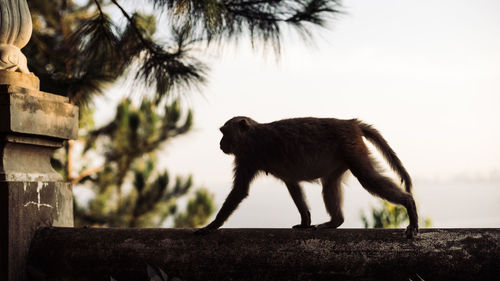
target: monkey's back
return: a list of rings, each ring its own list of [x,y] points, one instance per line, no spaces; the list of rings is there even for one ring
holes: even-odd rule
[[[313,180],[323,176],[334,169],[342,168],[345,164],[337,159],[342,159],[341,148],[347,139],[343,136],[351,136],[358,133],[356,120],[345,120],[330,118],[316,118],[308,117],[281,120],[269,123],[259,124],[251,133],[255,144],[251,147],[259,147],[251,153],[260,159],[263,164],[260,168],[281,178],[287,178],[293,180]]]

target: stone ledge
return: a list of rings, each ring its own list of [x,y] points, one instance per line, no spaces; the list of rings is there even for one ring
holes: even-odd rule
[[[277,229],[222,229],[205,236],[194,235],[192,230],[170,229],[107,229],[43,228],[38,231],[32,243],[28,263],[33,280],[110,280],[110,275],[118,281],[137,280],[147,280],[146,263],[161,268],[171,277],[176,276],[183,280],[302,280],[421,280],[492,280],[500,275],[500,229],[425,229],[413,240],[406,240],[403,229],[369,229],[305,230]]]
[[[17,94],[27,94],[43,100],[51,100],[63,103],[68,103],[70,98],[63,96],[49,93],[33,89],[25,88],[19,86],[6,84],[0,84],[0,94],[6,94],[10,93]]]
[[[78,138],[78,108],[68,102],[68,98],[31,89],[14,86],[16,81],[12,81],[12,85],[0,85],[0,181],[61,181],[62,177],[51,166],[50,159],[55,149],[62,146],[64,140]]]
[[[6,85],[0,86],[0,121],[0,134],[9,134],[13,133],[51,137],[63,140],[68,139],[76,139],[78,132],[78,107],[67,102],[67,98],[47,93]]]
[[[4,70],[0,70],[0,85],[5,84],[17,86],[29,89],[35,90],[39,90],[40,86],[40,82],[38,77],[37,77],[32,73],[27,74],[25,73],[10,71]]]

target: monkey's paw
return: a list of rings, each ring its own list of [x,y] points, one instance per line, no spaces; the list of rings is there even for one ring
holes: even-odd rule
[[[406,229],[405,233],[406,233],[407,238],[411,239],[412,238],[416,236],[418,232],[418,225],[411,225],[410,223]]]
[[[307,225],[297,224],[299,225],[295,225],[291,228],[296,229],[316,229],[316,226],[314,225]]]
[[[335,229],[339,227],[343,222],[343,219],[339,221],[331,221],[327,222],[317,225],[317,229]]]
[[[206,235],[213,231],[214,230],[206,227],[202,228],[200,228],[195,231],[194,234],[197,235]]]

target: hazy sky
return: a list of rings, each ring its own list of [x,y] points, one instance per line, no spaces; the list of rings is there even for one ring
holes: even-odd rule
[[[220,56],[207,55],[212,68],[209,78],[210,83],[203,90],[203,94],[189,94],[186,101],[195,111],[195,127],[193,132],[166,145],[160,161],[173,174],[193,174],[195,183],[210,188],[216,195],[219,206],[230,188],[232,158],[222,153],[217,146],[221,136],[217,128],[234,115],[248,115],[261,123],[289,117],[309,116],[345,118],[359,118],[379,129],[399,156],[412,176],[416,179],[415,193],[429,210],[423,213],[438,219],[448,208],[441,208],[435,197],[453,200],[450,204],[459,208],[463,203],[489,214],[489,219],[476,225],[500,227],[500,149],[498,142],[500,135],[500,0],[385,1],[359,0],[343,0],[345,13],[332,22],[330,30],[319,30],[315,48],[295,40],[285,41],[283,53],[278,63],[271,55],[264,56],[243,44],[235,48],[226,48]],[[299,217],[284,187],[279,182],[268,179],[260,179],[252,185],[257,188],[245,204],[231,217],[229,226],[269,226],[284,227],[298,222]],[[466,201],[474,197],[475,189],[459,188],[451,191],[437,184],[434,190],[424,190],[425,183],[455,178],[470,179],[496,179],[474,204]],[[346,191],[345,205],[350,205],[352,219],[348,226],[360,226],[356,207],[362,208],[365,202],[375,202],[351,179],[354,191]],[[318,217],[327,219],[320,198],[320,187],[310,189],[317,193],[310,200],[315,218],[316,207],[323,212]],[[440,222],[442,226],[460,226],[462,222],[450,223],[453,217],[453,212]],[[248,223],[254,216],[266,216],[266,222],[258,221]],[[477,218],[471,217],[467,225],[471,225]],[[270,191],[259,186],[273,186]],[[477,216],[485,217],[478,210]],[[283,210],[274,212],[277,206]]]
[[[217,128],[233,115],[247,115],[261,122],[296,116],[317,116],[347,118],[358,117],[380,129],[416,177],[452,176],[464,172],[488,174],[495,170],[500,171],[500,148],[497,144],[500,136],[500,46],[500,1],[344,1],[347,14],[339,17],[333,24],[330,32],[322,32],[315,48],[293,43],[285,46],[285,52],[278,64],[270,55],[266,58],[242,44],[237,51],[229,50],[229,54],[215,59],[209,85],[203,91],[204,98],[194,96],[188,99],[196,112],[195,132],[179,141],[180,146],[167,148],[169,161],[181,166],[182,158],[195,174],[212,181],[219,178],[220,168],[218,162],[227,160],[218,150],[219,133]],[[195,165],[186,154],[204,160]],[[206,162],[213,164],[204,168]]]

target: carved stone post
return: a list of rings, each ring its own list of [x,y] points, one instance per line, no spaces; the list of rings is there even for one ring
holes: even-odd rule
[[[26,45],[30,38],[32,29],[31,17],[25,0],[0,0],[0,208],[0,280],[17,281],[26,280],[26,258],[31,240],[36,229],[45,226],[73,226],[73,206],[71,185],[62,181],[62,177],[51,167],[50,158],[55,149],[62,147],[64,140],[77,138],[78,108],[71,104],[66,97],[39,91],[39,79],[28,70],[26,59],[20,49]]]
[[[32,22],[28,6],[25,0],[0,0],[0,69],[4,69],[12,71],[19,71],[23,73],[29,73],[26,57],[22,53],[20,49],[24,47],[29,42],[32,31]]]

